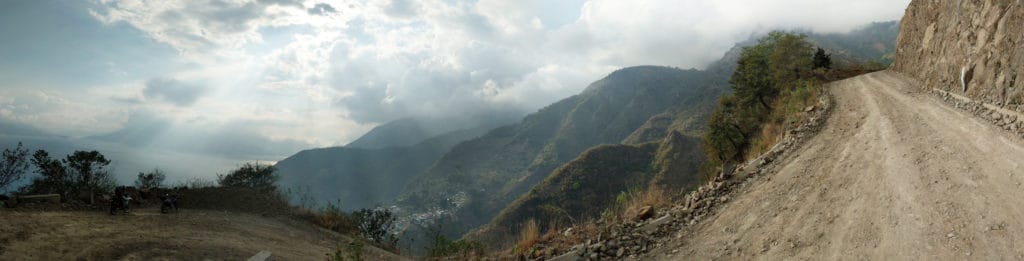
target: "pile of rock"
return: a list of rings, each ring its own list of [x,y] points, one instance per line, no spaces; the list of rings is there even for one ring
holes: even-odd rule
[[[1024,116],[1013,110],[1002,108],[996,105],[986,103],[973,100],[969,98],[933,88],[930,92],[948,104],[954,107],[973,114],[981,118],[989,121],[999,127],[1014,134],[1019,137],[1024,138]]]
[[[605,226],[601,234],[571,248],[566,252],[557,251],[553,246],[549,248],[545,247],[546,242],[541,242],[535,250],[522,258],[538,260],[613,260],[625,258],[635,258],[675,238],[682,237],[678,232],[688,226],[692,226],[713,213],[715,207],[728,202],[735,192],[733,188],[745,186],[758,175],[772,172],[776,161],[822,128],[832,108],[832,99],[826,88],[825,94],[820,99],[818,105],[804,109],[808,116],[803,123],[787,132],[783,140],[767,152],[736,169],[735,174],[722,173],[713,181],[684,196],[683,200],[673,207],[657,210],[652,209],[653,213],[649,215],[638,215],[637,219],[629,222],[610,224],[598,224]]]

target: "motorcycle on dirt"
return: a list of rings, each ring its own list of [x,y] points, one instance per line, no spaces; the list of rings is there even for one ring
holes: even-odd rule
[[[161,206],[161,213],[165,213],[164,214],[172,212],[177,212],[177,196],[173,195],[165,195],[160,197],[162,203]]]
[[[116,215],[119,211],[124,214],[128,214],[130,210],[130,205],[131,197],[125,195],[120,197],[116,197],[111,201],[110,212],[111,215]]]

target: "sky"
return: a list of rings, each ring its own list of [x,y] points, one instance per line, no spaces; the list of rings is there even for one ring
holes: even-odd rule
[[[910,0],[355,0],[78,0],[0,1],[0,134],[26,128],[62,137],[91,137],[136,149],[152,147],[177,153],[203,153],[235,159],[277,160],[305,148],[343,145],[382,123],[403,117],[457,114],[485,109],[534,110],[583,90],[588,84],[617,69],[637,65],[661,65],[698,69],[717,59],[735,43],[770,30],[799,28],[822,32],[844,32],[874,21],[899,20]]]

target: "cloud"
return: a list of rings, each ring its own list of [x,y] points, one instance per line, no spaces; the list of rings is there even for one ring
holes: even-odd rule
[[[204,93],[204,88],[200,86],[182,82],[178,80],[167,78],[155,78],[147,81],[143,90],[144,96],[148,99],[165,101],[180,107],[192,106],[200,97]]]
[[[387,0],[383,5],[384,13],[393,17],[404,18],[408,18],[417,15],[419,7],[419,5],[416,1],[404,0]]]
[[[327,15],[332,13],[336,13],[337,11],[334,7],[328,4],[324,3],[319,3],[308,9],[307,12],[312,15]]]
[[[406,116],[455,114],[466,111],[501,108],[531,111],[581,91],[590,83],[621,67],[649,64],[701,68],[718,58],[735,43],[774,29],[801,28],[824,32],[841,32],[869,22],[899,19],[909,0],[649,0],[621,1],[611,0],[521,1],[483,0],[333,0],[311,1],[250,0],[172,0],[155,2],[96,0],[89,12],[104,24],[127,24],[157,42],[171,46],[195,65],[185,70],[161,74],[203,83],[204,89],[178,82],[153,82],[146,85],[145,98],[163,100],[180,107],[194,106],[189,110],[167,112],[229,123],[235,117],[260,117],[260,122],[278,125],[260,127],[264,132],[273,128],[275,137],[293,137],[318,143],[343,143],[375,124]],[[203,94],[217,100],[219,104],[195,104]],[[291,130],[281,126],[312,126],[315,122],[322,130],[297,127]],[[308,113],[300,117],[287,114],[298,111]],[[166,85],[162,90],[148,85]]]

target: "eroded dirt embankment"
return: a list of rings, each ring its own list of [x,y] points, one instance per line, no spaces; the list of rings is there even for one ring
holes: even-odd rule
[[[947,105],[912,81],[895,72],[885,71],[861,76],[836,83],[833,88],[835,107],[831,117],[818,135],[780,161],[777,173],[764,175],[702,222],[681,231],[679,237],[650,253],[648,258],[683,259],[900,259],[923,260],[1024,258],[1024,188],[1024,141],[987,121]]]
[[[244,260],[263,250],[271,251],[271,260],[323,260],[341,244],[349,242],[348,238],[318,228],[306,222],[283,217],[266,217],[258,215],[223,211],[182,209],[179,213],[160,214],[158,209],[136,209],[132,214],[112,216],[103,212],[73,211],[22,211],[0,210],[0,260]],[[363,256],[376,260],[398,259],[393,255],[367,247]]]

